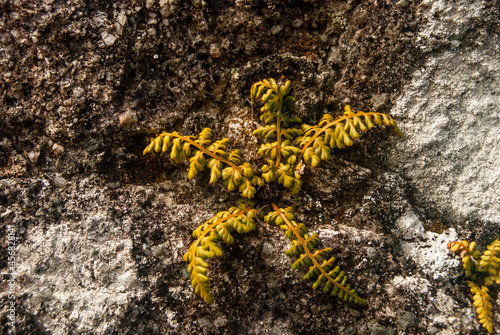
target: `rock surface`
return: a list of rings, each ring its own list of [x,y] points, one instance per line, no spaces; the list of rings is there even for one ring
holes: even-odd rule
[[[13,278],[8,244],[15,235],[15,280],[1,283],[0,312],[5,334],[79,334],[484,334],[477,320],[457,258],[447,252],[446,242],[457,239],[475,239],[481,250],[500,233],[500,154],[499,149],[500,15],[498,0],[369,1],[194,1],[162,0],[101,2],[0,0],[0,221],[2,226],[0,268],[6,279]],[[210,261],[210,274],[215,303],[207,307],[192,291],[183,255],[192,242],[191,231],[216,213],[233,205],[235,197],[216,185],[209,185],[205,174],[189,181],[185,164],[175,165],[166,157],[146,158],[141,155],[151,136],[165,129],[193,135],[210,126],[217,138],[229,137],[250,162],[256,159],[257,140],[250,134],[258,123],[247,96],[252,82],[269,77],[291,79],[297,101],[294,112],[308,123],[314,123],[326,112],[339,115],[347,102],[356,110],[377,110],[393,115],[406,136],[400,141],[388,130],[371,131],[352,147],[335,153],[336,157],[314,169],[306,169],[303,191],[295,197],[278,187],[260,189],[257,201],[295,207],[298,219],[320,235],[322,245],[332,247],[337,261],[361,296],[368,301],[368,308],[353,307],[311,289],[284,254],[289,243],[282,233],[267,225],[259,225],[254,233],[237,236],[235,245],[223,246],[224,256]],[[493,299],[495,327],[500,330],[500,298]],[[14,301],[15,329],[9,322]]]
[[[500,135],[500,99],[496,87],[500,86],[500,72],[498,54],[500,50],[497,38],[492,36],[488,27],[481,24],[491,19],[484,11],[486,3],[458,2],[456,7],[450,7],[441,2],[430,1],[421,5],[430,7],[425,14],[428,28],[418,33],[420,39],[430,42],[427,48],[443,48],[440,52],[430,53],[422,67],[415,71],[410,82],[392,110],[393,115],[400,118],[403,130],[408,140],[398,143],[391,159],[397,171],[410,181],[417,193],[426,195],[417,197],[425,200],[422,205],[431,204],[434,210],[457,221],[475,218],[485,221],[499,222],[500,214]],[[447,21],[455,23],[448,25],[443,25]],[[467,14],[457,16],[458,12]]]

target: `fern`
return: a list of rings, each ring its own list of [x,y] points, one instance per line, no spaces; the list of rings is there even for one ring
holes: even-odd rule
[[[197,139],[192,136],[183,136],[177,132],[170,133],[164,132],[156,137],[151,139],[151,143],[144,149],[143,154],[167,152],[171,148],[170,158],[178,164],[184,160],[189,160],[189,167],[188,178],[192,179],[207,166],[210,170],[210,183],[215,183],[222,178],[228,190],[231,191],[238,190],[245,197],[250,199],[254,197],[256,192],[255,186],[259,186],[263,185],[262,179],[256,175],[251,165],[248,162],[242,163],[243,160],[238,149],[228,152],[226,151],[230,141],[228,138],[212,142],[212,132],[210,128],[204,128]]]
[[[326,256],[331,252],[332,248],[327,248],[313,251],[319,242],[318,234],[308,235],[307,229],[303,223],[296,223],[294,220],[294,215],[291,207],[283,209],[278,208],[275,204],[272,204],[274,211],[270,212],[265,216],[264,220],[277,226],[284,231],[286,236],[290,239],[292,246],[286,251],[286,255],[290,257],[299,257],[292,265],[292,269],[304,268],[309,270],[303,277],[304,280],[314,279],[313,289],[322,287],[322,291],[345,301],[351,302],[359,305],[366,306],[366,301],[358,296],[355,290],[347,282],[347,278],[338,265],[334,267],[335,257],[331,257],[327,261]]]
[[[287,81],[281,86],[273,79],[260,81],[252,85],[250,92],[252,106],[258,103],[262,103],[260,120],[265,124],[253,132],[254,135],[264,137],[267,142],[261,145],[258,153],[268,160],[257,172],[250,163],[243,161],[239,150],[228,151],[230,141],[226,138],[216,141],[212,141],[212,130],[206,127],[197,138],[193,136],[184,136],[177,132],[164,132],[152,139],[150,143],[143,151],[144,155],[170,152],[171,159],[177,163],[189,161],[188,179],[194,178],[206,168],[210,171],[210,183],[216,183],[221,179],[229,191],[239,191],[244,198],[253,199],[260,187],[275,181],[297,194],[302,188],[302,175],[305,164],[315,167],[322,161],[330,159],[333,149],[352,145],[361,132],[368,131],[376,125],[381,126],[385,125],[394,127],[398,135],[403,136],[392,118],[384,113],[352,113],[350,106],[346,106],[344,115],[335,118],[326,113],[318,124],[313,126],[303,124],[300,118],[290,113],[291,107],[295,100],[291,93],[291,82]],[[278,225],[293,244],[286,253],[289,257],[297,257],[291,268],[306,268],[305,280],[314,279],[313,288],[321,288],[323,292],[349,302],[363,306],[367,304],[347,282],[347,278],[338,266],[334,266],[335,257],[326,258],[332,248],[314,250],[320,241],[317,234],[307,235],[307,229],[303,223],[295,223],[292,208],[280,209],[273,203],[273,210],[265,216],[265,221]],[[242,202],[239,206],[220,213],[194,230],[193,235],[195,240],[183,258],[189,263],[188,268],[195,293],[199,295],[209,304],[213,302],[207,272],[209,259],[223,255],[218,242],[223,241],[229,244],[234,243],[233,232],[245,233],[254,229],[254,221],[262,208],[247,200]],[[492,258],[484,261],[494,265],[496,260]]]
[[[448,243],[448,249],[453,252],[459,254],[462,259],[463,266],[465,270],[465,276],[471,278],[467,283],[473,296],[473,303],[476,308],[479,320],[483,327],[491,334],[493,330],[493,325],[491,320],[492,316],[492,306],[490,300],[489,291],[487,287],[495,283],[500,285],[500,258],[496,256],[500,253],[500,239],[498,238],[486,247],[488,248],[481,256],[479,251],[475,250],[476,242],[460,241],[453,241]],[[486,286],[482,286],[477,283],[482,280]]]
[[[188,270],[190,274],[192,285],[195,293],[200,295],[208,305],[213,302],[213,298],[210,292],[210,286],[207,274],[208,266],[207,260],[222,255],[222,251],[217,244],[221,240],[228,244],[234,243],[234,239],[232,235],[233,230],[239,233],[247,233],[255,229],[254,221],[256,216],[256,211],[249,202],[241,202],[239,207],[232,207],[227,211],[220,212],[214,217],[203,224],[194,230],[193,235],[196,239],[184,256],[184,260],[189,263]]]

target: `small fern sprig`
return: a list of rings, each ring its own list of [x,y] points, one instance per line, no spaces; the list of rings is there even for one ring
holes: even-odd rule
[[[495,283],[500,284],[500,259],[498,256],[500,253],[500,238],[498,238],[486,247],[488,248],[481,256],[479,251],[475,250],[476,242],[469,242],[465,240],[461,241],[452,241],[448,243],[448,249],[461,257],[466,277],[472,278],[467,283],[473,296],[473,303],[476,308],[479,320],[483,327],[490,333],[493,331],[491,298],[487,287]],[[478,282],[484,282],[485,286],[478,285]]]
[[[347,278],[338,265],[334,267],[335,257],[326,259],[327,254],[331,252],[332,248],[327,248],[314,251],[319,242],[318,234],[308,235],[307,229],[303,223],[296,223],[294,220],[294,215],[291,207],[283,209],[278,208],[275,204],[272,204],[274,211],[270,212],[265,216],[264,221],[274,224],[284,231],[286,236],[291,240],[292,246],[286,251],[286,255],[290,257],[299,257],[292,265],[292,269],[304,268],[309,270],[303,277],[304,280],[315,279],[313,286],[314,289],[321,287],[323,292],[339,298],[339,299],[363,306],[366,306],[366,301],[358,296],[356,292],[347,281]]]
[[[152,139],[149,145],[144,150],[142,154],[167,152],[171,148],[170,158],[178,164],[184,160],[189,160],[189,166],[188,178],[192,179],[207,166],[210,170],[210,183],[215,183],[221,178],[229,191],[238,190],[245,197],[250,199],[254,197],[256,192],[256,186],[261,186],[265,184],[260,177],[256,176],[252,166],[248,162],[244,162],[238,149],[231,151],[226,151],[229,144],[230,140],[226,138],[213,142],[212,139],[212,132],[210,128],[204,128],[197,139],[193,136],[184,136],[176,132],[170,133],[164,132]]]
[[[448,243],[448,249],[453,252],[459,255],[462,259],[463,267],[465,271],[465,275],[472,278],[474,270],[479,271],[479,265],[478,261],[480,254],[479,250],[475,250],[476,244],[474,241],[469,244],[469,242],[465,240],[461,241],[452,241]]]
[[[491,299],[488,293],[488,288],[484,286],[481,287],[473,281],[468,281],[467,283],[473,296],[473,304],[476,308],[476,311],[478,315],[479,321],[489,334],[493,332],[492,315],[492,306],[490,301]]]
[[[254,221],[256,216],[256,211],[253,207],[253,204],[248,202],[241,202],[238,207],[232,207],[227,211],[220,212],[215,216],[194,230],[193,235],[196,239],[190,247],[188,252],[184,256],[184,260],[189,263],[188,270],[190,274],[192,285],[196,294],[198,294],[209,304],[213,303],[213,298],[210,292],[210,286],[207,274],[208,266],[207,260],[222,255],[222,251],[217,244],[221,240],[228,244],[234,243],[234,239],[232,235],[233,231],[240,233],[247,233],[255,229]]]

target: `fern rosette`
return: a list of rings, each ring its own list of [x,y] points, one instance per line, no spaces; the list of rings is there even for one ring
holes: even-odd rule
[[[367,131],[376,126],[392,126],[401,137],[402,135],[392,117],[382,113],[352,113],[350,106],[346,106],[344,115],[336,118],[326,113],[318,124],[313,126],[302,124],[302,120],[290,112],[295,99],[291,94],[291,82],[287,81],[281,86],[273,79],[260,81],[252,85],[250,92],[252,106],[258,103],[262,103],[260,119],[264,125],[254,130],[252,135],[263,137],[265,141],[256,152],[267,160],[267,164],[261,165],[259,176],[250,163],[244,161],[238,149],[229,150],[230,140],[226,138],[213,141],[211,128],[204,128],[198,136],[184,136],[177,132],[164,132],[151,139],[150,143],[143,151],[143,155],[167,153],[175,163],[189,162],[188,178],[192,179],[205,169],[209,170],[211,184],[221,181],[230,192],[236,191],[249,200],[254,198],[259,187],[276,181],[295,194],[300,192],[303,182],[302,176],[305,165],[315,166],[331,158],[334,149],[341,148],[352,145],[361,132]],[[306,226],[302,223],[297,223],[291,206],[282,210],[273,204],[273,210],[266,215],[264,220],[279,227],[291,242],[291,247],[285,252],[288,256],[296,258],[291,269],[305,269],[304,280],[314,280],[313,287],[338,298],[362,306],[367,304],[356,292],[347,281],[346,275],[335,263],[335,257],[327,257],[332,248],[316,249],[319,243],[319,234],[308,234]],[[234,243],[233,232],[246,233],[255,229],[255,221],[259,212],[254,203],[248,200],[240,202],[239,206],[219,213],[198,227],[193,232],[194,241],[184,256],[195,293],[200,295],[208,305],[213,302],[208,275],[208,260],[222,255],[221,241],[230,244]],[[497,258],[484,259],[493,276],[493,267]]]

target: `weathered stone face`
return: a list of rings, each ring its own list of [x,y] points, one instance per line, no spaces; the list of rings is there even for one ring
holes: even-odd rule
[[[448,239],[476,238],[482,248],[500,233],[498,126],[500,67],[498,56],[500,15],[497,1],[196,1],[161,0],[97,2],[0,0],[0,227],[16,227],[15,265],[17,270],[15,299],[10,299],[7,289],[0,294],[2,315],[7,315],[11,301],[16,301],[16,333],[31,333],[272,334],[344,333],[349,334],[435,334],[476,333],[480,328],[470,304],[466,287],[458,278],[459,262],[445,250]],[[307,223],[311,232],[320,231],[325,247],[332,246],[338,261],[369,306],[362,310],[314,292],[290,267],[291,262],[283,253],[289,243],[274,227],[261,226],[252,234],[239,237],[234,245],[224,246],[225,256],[210,263],[215,305],[208,306],[192,293],[182,257],[192,240],[191,230],[218,212],[234,205],[235,197],[216,185],[208,185],[206,176],[187,181],[187,169],[164,158],[144,158],[141,153],[151,137],[163,130],[178,130],[189,136],[211,126],[216,138],[229,137],[248,160],[256,159],[257,141],[251,134],[258,120],[258,110],[252,111],[247,94],[252,83],[267,77],[292,79],[297,101],[293,111],[307,123],[317,122],[325,111],[339,115],[347,102],[356,110],[377,110],[392,114],[407,137],[401,141],[382,131],[367,134],[351,149],[336,152],[337,158],[305,173],[304,189],[297,197],[278,187],[259,190],[261,199],[271,199],[285,206],[293,205],[300,221]],[[9,273],[8,236],[1,234],[1,273]],[[500,301],[495,302],[494,313],[499,316]]]

